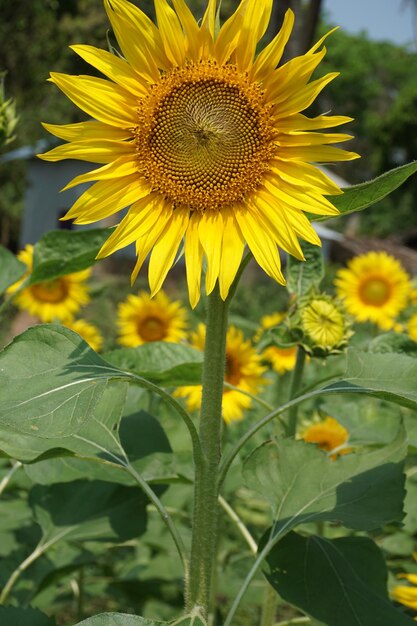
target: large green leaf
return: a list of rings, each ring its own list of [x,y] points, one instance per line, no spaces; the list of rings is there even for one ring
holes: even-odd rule
[[[274,532],[276,537],[305,522],[324,520],[338,521],[351,528],[362,530],[375,529],[389,522],[402,520],[403,514],[404,484],[403,463],[407,448],[403,429],[389,446],[358,454],[351,453],[332,460],[315,445],[292,439],[267,442],[256,449],[245,462],[243,471],[246,484],[259,493],[270,502],[275,519]]]
[[[328,198],[339,210],[343,214],[347,214],[364,209],[376,203],[381,200],[403,184],[407,179],[417,171],[417,160],[410,163],[393,169],[370,181],[353,186],[344,189],[343,195],[331,196]],[[335,216],[314,216],[315,221],[321,221]]]
[[[172,622],[164,622],[148,619],[138,616],[116,613],[104,613],[87,619],[75,625],[78,626],[171,626],[208,626],[203,620],[198,617],[185,616],[182,620],[181,618]]]
[[[187,345],[164,342],[153,342],[133,348],[115,350],[103,355],[107,360],[120,369],[132,372],[155,383],[166,387],[186,385],[201,384],[203,353]]]
[[[20,261],[8,250],[2,246],[0,246],[0,295],[11,285],[22,277],[26,270],[26,266]]]
[[[97,254],[109,235],[109,229],[92,229],[79,231],[57,230],[46,233],[37,243],[34,248],[33,267],[30,279],[30,284],[53,279],[66,274],[81,271],[93,265]]]
[[[63,327],[50,325],[32,327],[19,336],[0,353],[0,425],[14,429],[17,433],[28,434],[36,433],[39,437],[52,438],[69,436],[77,432],[89,416],[92,410],[99,400],[106,386],[108,379],[115,375],[114,369],[90,349],[86,343],[75,333]]]
[[[290,292],[297,294],[299,297],[304,295],[309,292],[312,288],[318,288],[324,276],[324,271],[323,256],[321,248],[305,242],[302,242],[302,249],[305,257],[305,261],[299,261],[289,254],[287,258],[287,286]]]
[[[384,352],[373,353],[351,349],[348,350],[346,371],[341,380],[332,383],[322,388],[321,392],[330,393],[334,392],[361,393],[367,393],[386,400],[392,401],[417,411],[417,359],[407,354]]]
[[[266,558],[270,570],[265,574],[271,584],[283,598],[329,626],[412,626],[415,622],[391,604],[387,596],[386,587],[386,568],[380,551],[370,539],[363,537],[347,537],[331,540],[316,536],[304,537],[291,532],[279,542]]]
[[[21,608],[0,606],[0,624],[7,626],[56,626],[56,622],[51,618],[40,612],[39,610],[30,608]]]
[[[80,480],[71,483],[46,486],[37,485],[29,492],[29,503],[33,509],[36,521],[40,524],[43,534],[42,543],[50,545],[63,539],[92,540],[118,540],[125,541],[145,533],[147,520],[146,507],[148,500],[141,490],[99,481]]]

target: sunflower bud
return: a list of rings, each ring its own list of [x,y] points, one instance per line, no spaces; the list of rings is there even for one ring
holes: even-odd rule
[[[326,356],[339,353],[346,347],[348,339],[352,336],[351,325],[340,302],[334,298],[325,294],[314,294],[305,299],[300,301],[298,312],[298,325],[304,335],[301,344],[306,352],[314,356]]]

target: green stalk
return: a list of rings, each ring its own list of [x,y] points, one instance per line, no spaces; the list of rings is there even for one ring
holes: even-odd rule
[[[199,432],[202,454],[202,463],[196,467],[191,553],[188,588],[186,590],[186,604],[189,611],[198,609],[203,617],[207,618],[210,611],[211,586],[217,546],[218,504],[218,477],[221,454],[221,437],[222,421],[221,412],[224,377],[226,360],[225,353],[227,325],[228,301],[224,302],[220,296],[218,286],[207,298],[207,317],[205,347],[202,383],[202,399]]]
[[[293,371],[290,390],[289,401],[293,400],[296,396],[299,390],[302,379],[306,356],[304,350],[300,347],[298,347],[295,367]],[[296,404],[290,408],[288,416],[287,436],[294,437],[296,433],[298,413],[298,405]]]

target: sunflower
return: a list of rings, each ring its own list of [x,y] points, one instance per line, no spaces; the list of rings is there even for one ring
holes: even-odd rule
[[[179,301],[171,301],[165,293],[161,290],[153,299],[143,290],[137,295],[130,294],[118,307],[117,324],[119,331],[118,344],[129,347],[134,347],[148,342],[163,341],[176,343],[186,339],[187,333],[187,312]]]
[[[39,318],[44,322],[59,320],[63,322],[70,321],[79,310],[88,303],[90,299],[86,282],[92,272],[88,269],[49,280],[40,282],[24,289],[15,296],[15,304],[20,308]],[[8,289],[8,293],[14,293],[19,289],[26,277],[32,272],[34,248],[29,244],[16,255],[27,267],[25,275]]]
[[[349,261],[347,267],[338,271],[334,282],[340,298],[344,299],[346,309],[360,322],[371,321],[375,323],[383,330],[390,330],[394,324],[394,318],[406,307],[411,288],[409,277],[399,261],[384,251],[373,251],[356,257]]]
[[[261,364],[261,358],[256,352],[249,340],[245,340],[242,331],[231,325],[227,330],[226,345],[226,361],[225,382],[251,394],[257,394],[267,382],[263,376],[266,369]],[[222,413],[226,423],[243,419],[243,412],[252,406],[251,398],[237,390],[225,388],[223,392],[222,405]],[[186,398],[188,410],[195,411],[200,408],[202,393],[202,386],[183,386],[174,391],[176,396]],[[191,340],[193,347],[203,351],[205,342],[205,328],[204,324],[199,324],[197,332],[192,333]]]
[[[264,349],[261,355],[264,360],[269,362],[274,370],[279,374],[283,374],[287,371],[293,370],[295,366],[297,353],[297,346],[284,347],[276,345],[271,345]],[[255,336],[255,341],[259,341],[263,332],[280,324],[286,316],[286,313],[281,312],[277,312],[270,315],[266,315],[261,318],[260,324],[260,328]]]
[[[209,294],[218,280],[222,299],[226,298],[239,266],[246,242],[263,271],[284,285],[278,247],[303,260],[298,237],[320,246],[320,240],[303,212],[332,216],[339,212],[325,196],[339,194],[342,190],[311,162],[347,161],[359,156],[330,145],[350,139],[350,135],[315,131],[344,124],[350,117],[321,115],[310,119],[302,113],[338,73],[330,73],[309,83],[311,76],[325,54],[324,37],[306,53],[277,68],[292,30],[295,15],[288,10],[280,31],[258,55],[255,51],[268,26],[274,0],[242,0],[235,12],[216,32],[216,0],[210,0],[201,22],[196,21],[184,0],[173,0],[173,9],[166,0],[155,0],[157,27],[140,9],[125,0],[104,0],[104,5],[123,56],[117,56],[91,46],[75,45],[71,49],[107,78],[52,73],[50,80],[94,120],[70,125],[44,125],[54,135],[69,142],[39,156],[46,160],[77,159],[96,162],[102,166],[72,180],[66,188],[82,183],[97,181],[78,198],[65,217],[81,224],[92,223],[130,206],[128,212],[98,253],[101,259],[134,242],[138,258],[132,276],[132,284],[149,253],[149,280],[152,296],[160,289],[184,239],[185,261],[191,306],[199,301],[203,260],[207,266],[205,288]]]
[[[337,420],[329,416],[322,420],[312,424],[304,430],[301,436],[304,441],[316,444],[323,450],[329,453],[335,452],[330,456],[334,459],[339,454],[346,454],[352,450],[345,445],[349,438],[349,433]]]
[[[103,343],[103,338],[100,332],[96,326],[85,320],[80,319],[65,323],[66,327],[76,332],[89,344],[91,348],[97,352],[99,352],[102,347]]]

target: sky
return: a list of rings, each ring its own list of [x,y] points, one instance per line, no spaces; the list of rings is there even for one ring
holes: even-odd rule
[[[413,13],[410,0],[324,0],[324,10],[328,15],[331,22],[340,25],[344,30],[356,34],[363,30],[367,31],[370,38],[377,40],[387,40],[399,44],[412,44],[415,50],[413,23],[416,24],[416,17]]]

